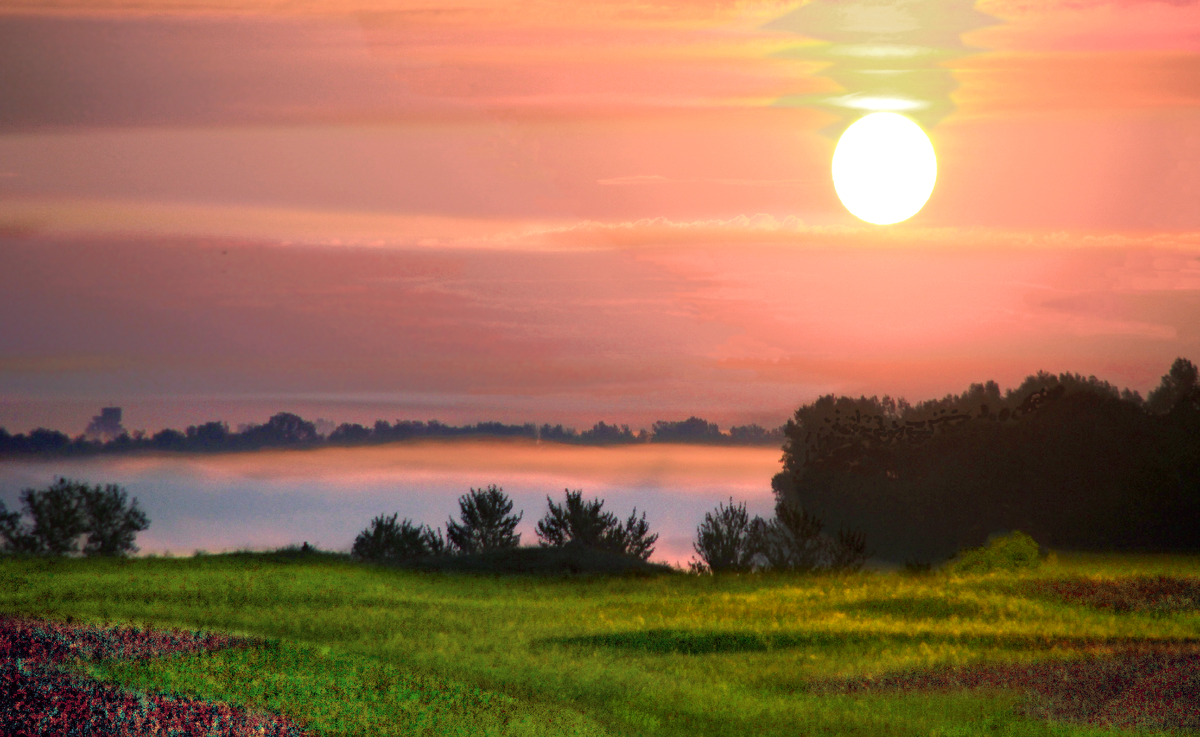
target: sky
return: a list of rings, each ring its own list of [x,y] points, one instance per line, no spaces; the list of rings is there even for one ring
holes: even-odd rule
[[[0,0],[0,425],[14,432],[47,425],[77,435],[102,405],[124,406],[126,428],[154,430],[213,420],[260,422],[279,410],[356,423],[385,418],[564,423],[584,429],[601,420],[641,426],[698,415],[721,424],[780,425],[798,406],[826,393],[934,398],[992,379],[1009,388],[1037,370],[1089,374],[1147,393],[1177,356],[1200,359],[1200,4],[1186,0],[893,0],[573,2],[350,0]],[[869,226],[841,207],[829,171],[837,136],[856,118],[878,108],[899,110],[925,127],[938,157],[938,180],[928,204],[908,222]]]

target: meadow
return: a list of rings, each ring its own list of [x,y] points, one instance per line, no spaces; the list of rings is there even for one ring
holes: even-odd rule
[[[254,647],[178,653],[150,659],[75,660],[67,669],[142,691],[188,694],[283,714],[317,735],[538,735],[728,737],[794,735],[965,737],[977,735],[1122,737],[1155,733],[1044,719],[1035,695],[1018,688],[887,688],[898,674],[951,673],[976,664],[1029,667],[1036,662],[1070,663],[1149,643],[1182,645],[1198,641],[1200,603],[1177,595],[1148,608],[1060,596],[1093,583],[1200,577],[1200,557],[1058,554],[1034,570],[977,574],[872,572],[838,575],[753,574],[720,576],[673,574],[639,577],[503,577],[419,572],[354,563],[347,556],[290,551],[169,558],[103,559],[0,559],[0,614],[65,621],[210,631],[263,639]]]

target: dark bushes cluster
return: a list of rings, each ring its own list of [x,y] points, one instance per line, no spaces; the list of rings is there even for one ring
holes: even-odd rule
[[[823,533],[823,523],[813,514],[787,503],[777,505],[775,517],[768,521],[758,516],[750,519],[744,503],[735,504],[731,498],[728,506],[723,504],[707,514],[697,530],[697,541],[692,545],[701,560],[691,562],[690,568],[697,573],[745,572],[764,570],[800,572],[860,570],[870,555],[862,533],[842,529],[835,538]]]
[[[512,514],[513,505],[500,487],[491,485],[485,489],[473,489],[459,499],[460,521],[447,520],[445,538],[440,530],[414,524],[408,517],[398,523],[398,514],[377,516],[357,537],[352,548],[352,556],[364,560],[391,562],[409,562],[427,558],[483,554],[519,548],[521,535],[514,530],[524,514]],[[537,525],[540,547],[578,546],[646,561],[653,551],[658,534],[650,534],[644,513],[639,519],[635,510],[623,525],[614,515],[602,511],[603,500],[583,501],[581,492],[567,490],[565,504],[557,505],[548,497],[549,511]]]

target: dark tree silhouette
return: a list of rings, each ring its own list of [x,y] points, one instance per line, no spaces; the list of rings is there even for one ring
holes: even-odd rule
[[[772,480],[778,501],[789,502],[836,526],[861,530],[839,536],[847,555],[862,545],[862,534],[890,560],[935,560],[981,544],[993,531],[1023,529],[1043,544],[1062,549],[1182,551],[1200,549],[1200,412],[1200,393],[1193,364],[1179,358],[1145,406],[1137,394],[1089,376],[1043,372],[1027,377],[1019,389],[1001,395],[995,382],[973,385],[966,393],[915,405],[871,398],[824,397],[797,410],[787,427],[783,471]]]
[[[813,571],[829,563],[830,553],[826,538],[822,536],[823,523],[814,515],[789,503],[779,503],[776,508],[775,518],[768,522],[756,517],[751,526],[750,534],[752,554],[761,554],[767,567],[774,570],[805,572]]]
[[[137,506],[136,497],[131,505],[126,506],[127,494],[122,488],[114,484],[89,488],[81,484],[79,486],[84,502],[88,540],[83,549],[84,556],[121,556],[138,550],[134,543],[137,532],[148,528],[149,520]]]
[[[1185,401],[1200,402],[1200,378],[1197,366],[1187,359],[1179,357],[1174,362],[1167,373],[1161,379],[1160,385],[1149,394],[1144,406],[1148,411],[1158,414],[1164,414],[1172,410],[1178,403]]]
[[[740,426],[731,426],[729,433],[729,441],[736,444],[755,445],[777,445],[782,443],[784,439],[784,428],[780,427],[769,430],[755,424]]]
[[[314,423],[307,421],[295,414],[285,412],[281,412],[272,416],[266,424],[253,426],[240,433],[240,443],[250,447],[262,447],[313,444],[321,440]]]
[[[371,520],[370,526],[358,535],[350,552],[354,557],[365,560],[382,561],[402,561],[434,555],[443,555],[446,551],[446,544],[439,530],[434,530],[426,526],[417,526],[407,518],[397,525],[398,513],[388,517],[381,515]]]
[[[170,428],[162,430],[151,437],[151,444],[156,448],[160,450],[185,450],[188,439],[185,434]]]
[[[652,553],[658,534],[650,535],[644,512],[640,520],[635,509],[623,526],[613,514],[602,511],[603,500],[582,501],[582,490],[573,491],[567,489],[565,505],[558,506],[547,496],[549,510],[544,518],[535,527],[541,546],[563,546],[569,543],[574,543],[634,556],[646,561]]]
[[[471,488],[469,494],[459,498],[461,522],[447,521],[447,539],[453,549],[463,555],[493,550],[519,547],[521,535],[513,533],[523,514],[511,515],[513,504],[497,485],[489,485],[486,490]]]
[[[560,424],[553,426],[544,423],[538,431],[538,436],[540,440],[563,442],[573,442],[578,440],[579,436],[573,428],[565,428]]]
[[[198,449],[212,451],[228,448],[230,434],[226,423],[217,421],[211,421],[198,426],[189,426],[186,430],[186,436],[190,447]]]
[[[630,429],[628,425],[608,425],[602,421],[596,423],[590,430],[586,430],[580,433],[580,440],[586,443],[602,444],[615,443],[629,443],[636,442],[639,440]]]
[[[677,442],[690,443],[723,442],[728,438],[720,433],[718,425],[694,416],[684,421],[656,421],[652,427],[652,442]]]
[[[372,437],[372,431],[360,424],[354,423],[342,423],[333,430],[329,435],[327,439],[330,444],[360,444],[365,442]]]
[[[0,501],[0,536],[5,538],[4,548],[8,552],[42,555],[69,555],[79,552],[79,540],[85,534],[89,536],[82,551],[85,556],[121,556],[136,551],[133,541],[137,532],[148,528],[149,522],[145,514],[138,508],[136,498],[127,508],[125,491],[116,485],[90,487],[86,484],[61,478],[45,490],[24,489],[21,494],[24,511],[32,520],[32,528],[21,525],[21,514],[9,512]]]
[[[727,508],[723,503],[714,511],[706,513],[703,522],[697,529],[697,539],[692,546],[702,560],[689,564],[693,571],[717,573],[730,572],[746,572],[752,569],[754,555],[758,552],[750,535],[751,523],[744,503],[734,504],[731,497]]]

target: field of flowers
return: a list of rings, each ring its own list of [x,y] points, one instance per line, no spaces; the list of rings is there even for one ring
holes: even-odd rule
[[[63,669],[69,663],[115,659],[140,659],[234,647],[251,647],[263,643],[219,634],[181,631],[162,632],[130,627],[99,627],[82,624],[0,617],[0,724],[6,737],[84,736],[141,737],[145,735],[172,735],[183,737],[300,737],[305,733],[287,718],[200,699],[138,693],[109,686]]]
[[[1177,556],[1061,556],[1036,569],[965,575],[944,571],[919,574],[664,576],[655,578],[486,576],[417,572],[361,565],[333,556],[236,555],[114,561],[0,559],[0,666],[4,680],[0,721],[10,735],[416,735],[733,737],[814,734],[842,737],[1136,737],[1200,732],[1200,559]]]

